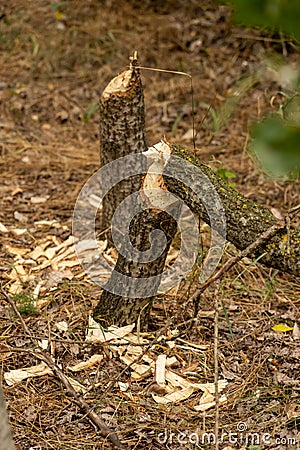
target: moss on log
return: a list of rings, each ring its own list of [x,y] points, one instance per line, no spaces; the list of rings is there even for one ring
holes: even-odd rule
[[[188,168],[182,164],[179,158],[189,162],[200,169],[202,173],[208,177],[219,196],[226,216],[226,226],[227,240],[234,244],[238,249],[242,250],[252,243],[265,231],[279,220],[266,208],[245,197],[236,190],[228,185],[226,181],[220,177],[208,166],[204,164],[196,157],[182,147],[172,143],[171,147],[172,155],[178,158],[170,158],[165,167],[163,177],[168,190],[180,198],[203,220],[208,223],[210,222],[205,207],[193,190],[183,185],[178,179],[165,175],[168,171],[179,173],[185,170],[185,174],[194,186],[202,181],[195,178],[195,172],[192,167]],[[288,229],[280,229],[263,244],[259,246],[252,256],[254,258],[261,256],[260,262],[268,266],[299,276],[300,272],[300,229],[295,226]]]

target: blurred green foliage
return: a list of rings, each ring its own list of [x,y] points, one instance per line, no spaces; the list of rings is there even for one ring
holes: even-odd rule
[[[252,142],[250,145],[250,149],[260,163],[263,169],[269,174],[278,179],[289,177],[295,179],[300,171],[300,123],[293,123],[282,118],[279,116],[273,115],[266,118],[254,126],[251,133],[252,137]]]
[[[264,28],[271,28],[281,30],[285,33],[292,35],[298,40],[300,41],[300,4],[299,0],[229,0],[229,3],[234,7],[235,13],[235,19],[238,21],[251,26],[258,26]]]
[[[254,125],[250,131],[251,139],[250,149],[265,171],[270,175],[278,179],[295,179],[300,173],[300,66],[298,66],[296,80],[293,80],[293,86],[286,96],[286,101],[277,112],[277,116],[273,113]],[[226,2],[233,6],[235,20],[246,25],[255,26],[275,32],[280,32],[282,38],[287,37],[294,40],[295,45],[299,45],[300,51],[300,0],[230,0]],[[284,68],[289,69],[289,66],[282,63],[278,70]]]
[[[235,173],[224,168],[219,168],[217,171],[217,175],[224,179],[231,187],[235,187],[236,185],[235,183],[231,181],[232,179],[236,178],[236,174]]]
[[[83,120],[85,123],[89,121],[94,115],[98,108],[98,101],[94,101],[89,104],[83,114]]]

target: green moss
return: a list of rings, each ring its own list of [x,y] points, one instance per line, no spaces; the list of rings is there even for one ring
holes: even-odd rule
[[[35,304],[35,300],[32,295],[32,294],[28,293],[23,293],[14,295],[12,299],[16,303],[18,310],[19,311],[21,315],[33,315],[37,314],[37,309]]]

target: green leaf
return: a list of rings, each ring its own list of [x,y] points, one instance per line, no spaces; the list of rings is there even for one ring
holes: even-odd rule
[[[226,170],[228,169],[221,168],[217,170],[217,174],[221,177],[226,180],[236,178],[236,174],[233,172]]]
[[[98,101],[94,101],[89,104],[83,114],[83,121],[86,122],[91,119],[97,110],[98,108]]]

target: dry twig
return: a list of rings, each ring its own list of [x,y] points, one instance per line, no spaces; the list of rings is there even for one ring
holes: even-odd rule
[[[100,417],[92,410],[88,404],[82,397],[78,395],[68,379],[62,371],[52,359],[50,355],[39,348],[37,340],[32,334],[30,330],[27,326],[15,303],[5,291],[5,290],[1,288],[1,292],[4,297],[4,299],[13,309],[20,321],[23,329],[29,337],[35,348],[34,350],[30,350],[31,354],[40,360],[46,363],[53,373],[63,384],[67,392],[71,397],[73,402],[83,410],[91,421],[99,430],[102,435],[108,437],[114,446],[121,449],[124,449],[116,433],[112,431]]]
[[[198,288],[190,299],[190,300],[194,302],[194,316],[197,316],[199,309],[199,305],[201,296],[204,291],[212,284],[219,279],[234,266],[241,260],[246,257],[253,253],[262,243],[266,242],[269,237],[273,235],[277,231],[286,227],[286,219],[284,218],[272,226],[259,236],[259,238],[252,243],[234,257],[229,260],[216,272],[204,283]]]

